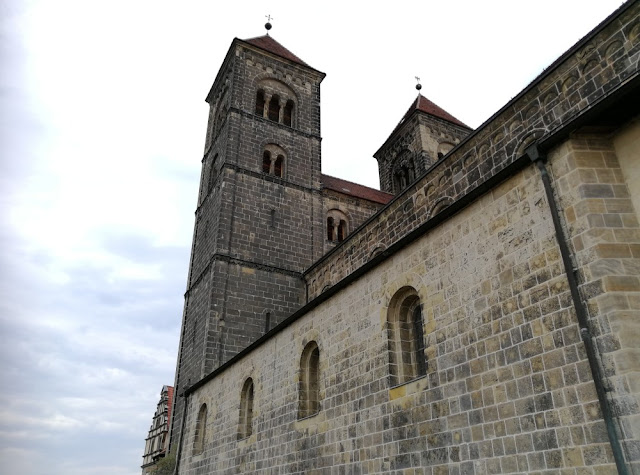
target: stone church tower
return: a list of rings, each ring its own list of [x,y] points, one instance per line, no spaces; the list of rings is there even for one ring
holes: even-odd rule
[[[378,162],[381,190],[393,194],[398,194],[425,172],[471,132],[470,128],[440,107],[419,93],[418,96],[389,137],[374,155]]]
[[[324,222],[321,197],[320,118],[320,83],[326,75],[309,66],[272,38],[268,35],[251,39],[233,41],[206,100],[210,107],[197,208],[176,375],[176,390],[178,394],[246,347],[304,304],[306,298],[303,271],[323,254]],[[180,429],[183,398],[177,398],[172,432]]]

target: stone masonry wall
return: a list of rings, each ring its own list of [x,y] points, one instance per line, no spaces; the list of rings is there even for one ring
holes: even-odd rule
[[[320,188],[320,83],[324,75],[316,70],[281,59],[235,39],[207,98],[211,106],[194,233],[189,279],[186,295],[175,387],[178,394],[265,334],[267,312],[272,327],[305,303],[305,289],[302,273],[323,251]],[[255,110],[257,91],[266,81],[290,92],[295,103],[292,126],[269,120]],[[262,172],[263,153],[267,145],[275,145],[286,154],[282,177]],[[183,411],[182,400],[178,398],[174,406],[172,426],[172,445],[177,439]]]
[[[280,332],[191,394],[180,467],[181,474],[234,473],[402,473],[415,466],[424,474],[471,474],[510,472],[612,473],[614,465],[575,317],[546,199],[537,170],[529,166],[402,250]],[[416,290],[422,303],[428,376],[397,387],[389,387],[389,360],[386,324],[387,306],[395,293],[408,285]],[[320,351],[320,413],[308,419],[297,420],[299,364],[302,350],[309,340],[317,341]],[[255,388],[252,436],[237,440],[240,391],[247,376],[253,378]],[[203,455],[192,455],[195,417],[202,402],[209,407]]]
[[[375,155],[378,162],[380,184],[381,190],[391,193],[394,192],[392,182],[392,170],[396,159],[403,151],[408,150],[414,158],[417,175],[421,175],[434,163],[438,160],[437,154],[440,143],[444,142],[456,145],[469,134],[470,130],[421,112],[416,112],[411,120],[399,126],[398,131],[393,134]]]
[[[626,459],[632,461],[636,473],[640,473],[640,245],[639,210],[635,209],[613,145],[614,137],[608,135],[578,134],[553,154],[552,171],[557,185],[559,202],[573,249],[581,283],[581,291],[588,308],[592,332],[596,340],[600,361],[605,377],[606,391],[612,402],[614,415],[620,419],[620,432]],[[640,144],[636,139],[634,167],[640,166]],[[571,418],[571,414],[561,413],[562,417]]]
[[[638,77],[640,69],[640,2],[630,2],[627,9],[571,54],[561,58],[509,104],[430,169],[425,176],[410,187],[382,210],[378,218],[370,222],[366,228],[343,243],[340,252],[335,252],[315,264],[306,274],[307,282],[316,282],[309,289],[310,300],[319,295],[323,290],[339,281],[367,262],[374,248],[386,248],[432,218],[451,204],[460,200],[521,158],[526,147],[536,141],[543,141],[625,83]]]
[[[347,216],[348,220],[348,234],[352,233],[369,218],[379,210],[383,205],[336,192],[332,190],[326,189],[322,191],[322,196],[324,215],[323,225],[325,226],[324,241],[324,253],[334,249],[338,243],[334,241],[328,241],[326,234],[326,220],[327,212],[333,209],[339,210]]]

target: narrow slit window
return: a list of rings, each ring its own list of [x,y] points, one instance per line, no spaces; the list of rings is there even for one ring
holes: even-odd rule
[[[241,439],[248,437],[252,434],[253,403],[254,399],[254,387],[252,379],[248,378],[245,382],[242,389],[240,401],[240,418],[239,423],[238,438]]]
[[[205,440],[206,432],[207,412],[207,408],[206,404],[202,404],[198,413],[195,430],[194,438],[193,451],[193,455],[198,455],[202,453],[204,449]]]
[[[267,333],[271,328],[271,312],[266,312],[265,317],[265,333]]]

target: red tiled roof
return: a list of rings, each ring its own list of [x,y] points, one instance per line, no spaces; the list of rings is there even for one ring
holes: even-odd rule
[[[460,121],[443,109],[425,97],[421,94],[418,94],[418,96],[402,119],[399,125],[403,123],[411,114],[415,109],[463,127],[470,129],[468,126]]]
[[[332,190],[355,197],[364,199],[382,204],[388,203],[393,197],[393,195],[388,193],[334,177],[323,174],[321,176],[321,181],[324,188]]]
[[[243,41],[252,45],[279,56],[305,66],[310,66],[267,34],[263,36],[257,37],[244,40]]]

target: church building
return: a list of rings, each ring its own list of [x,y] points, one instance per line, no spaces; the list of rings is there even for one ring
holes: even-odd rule
[[[170,428],[170,450],[175,453],[177,474],[248,473],[377,473],[476,474],[493,473],[640,474],[640,2],[627,2],[571,48],[475,131],[420,93],[374,155],[379,165],[380,191],[321,173],[320,88],[324,75],[268,35],[233,41],[206,99],[210,107],[181,332]]]

